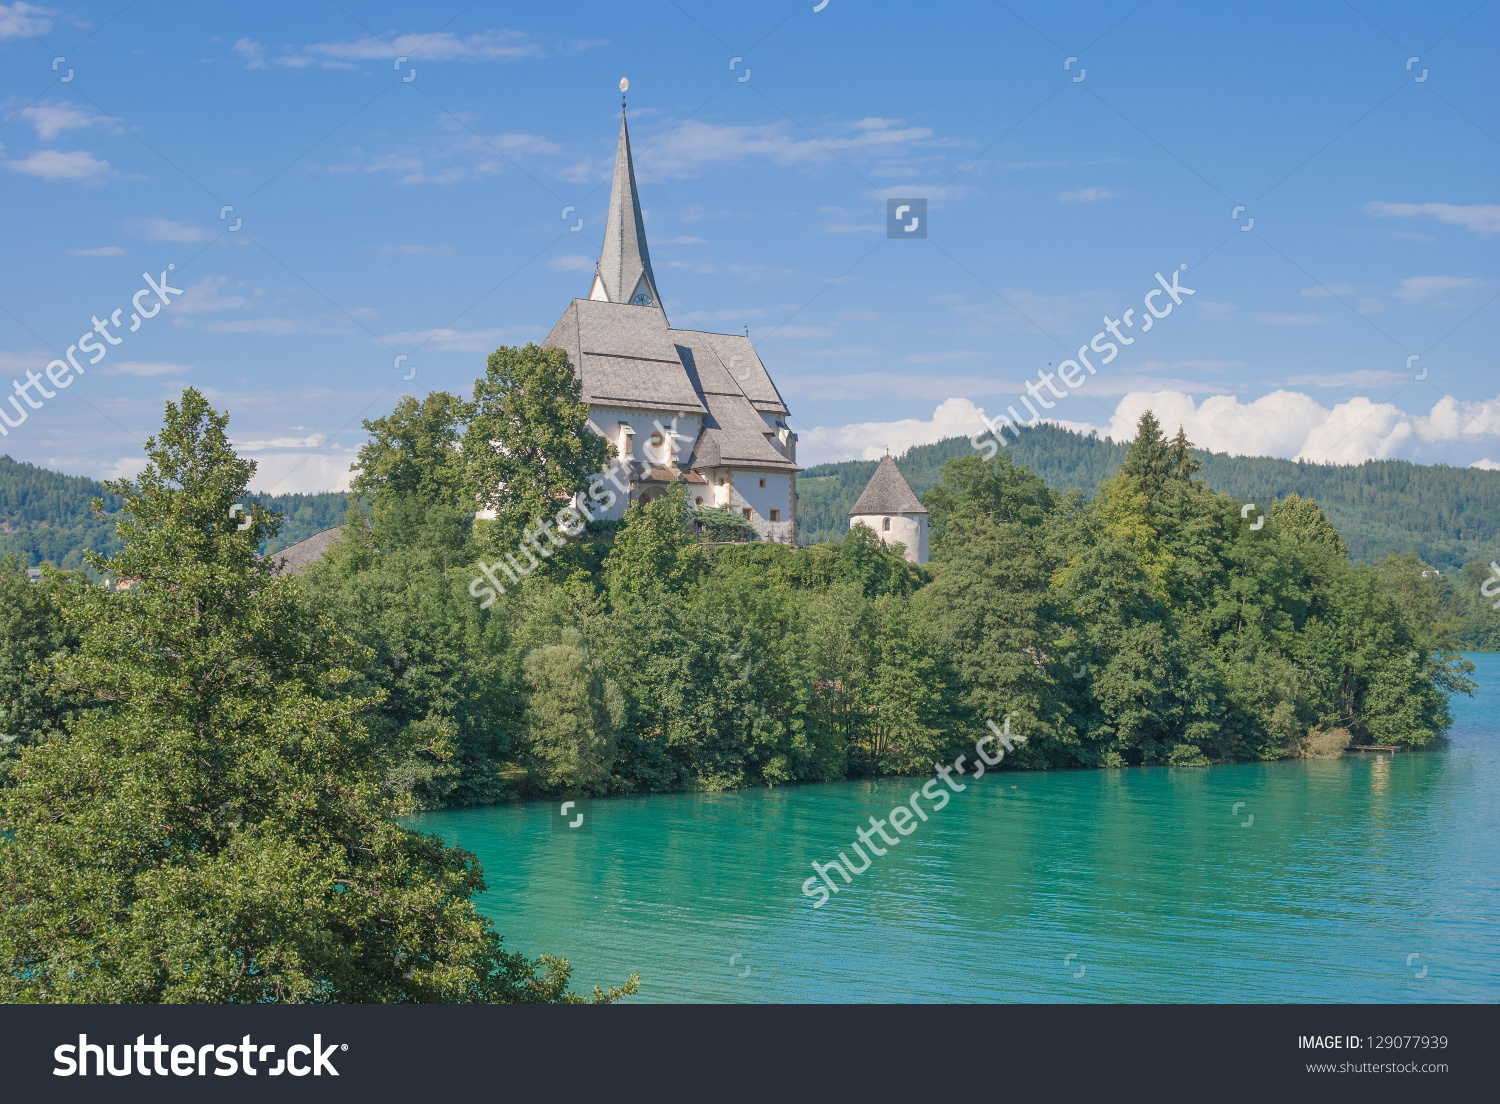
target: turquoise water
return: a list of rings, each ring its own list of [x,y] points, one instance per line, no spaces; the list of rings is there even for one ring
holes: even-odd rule
[[[1500,654],[1474,655],[1479,694],[1456,700],[1451,745],[1442,751],[1221,767],[985,774],[928,819],[820,909],[801,890],[813,862],[852,852],[856,829],[906,799],[922,779],[811,785],[713,795],[671,795],[595,801],[589,833],[553,831],[550,803],[425,814],[414,823],[477,853],[491,888],[479,901],[513,950],[565,954],[580,985],[617,982],[638,970],[643,1001],[1213,1001],[1217,1002],[1496,1001],[1500,987]]]

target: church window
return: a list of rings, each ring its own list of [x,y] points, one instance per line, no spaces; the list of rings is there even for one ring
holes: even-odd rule
[[[742,509],[742,514],[745,519],[750,519],[752,515],[752,512],[750,508],[747,507]]]
[[[779,512],[780,513],[779,509],[771,509],[769,513],[770,514],[769,519],[772,522],[780,522]]]
[[[697,496],[695,499],[695,505],[699,506],[703,505],[704,500],[702,496]]]
[[[765,478],[759,478],[759,487],[763,489],[766,487],[767,483]]]
[[[889,517],[883,518],[883,531],[889,531],[891,528],[891,521]]]

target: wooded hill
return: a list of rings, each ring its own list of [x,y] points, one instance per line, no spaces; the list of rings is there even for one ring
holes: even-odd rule
[[[36,566],[45,561],[66,570],[84,566],[83,552],[88,548],[112,557],[121,549],[114,517],[123,504],[119,498],[107,491],[102,483],[85,477],[68,476],[0,455],[0,556],[19,552],[26,566]],[[249,495],[243,500],[279,510],[285,518],[279,536],[263,547],[262,554],[272,552],[341,523],[348,504],[348,495],[332,492],[319,494]],[[94,496],[103,499],[107,518],[97,519],[89,509]]]
[[[1196,450],[1203,467],[1197,477],[1219,491],[1264,509],[1292,493],[1315,500],[1346,542],[1354,562],[1373,562],[1391,553],[1415,552],[1423,561],[1447,573],[1475,560],[1486,563],[1500,552],[1500,472],[1389,460],[1346,466],[1300,462],[1263,457],[1242,457]],[[1129,445],[1048,425],[1037,425],[1007,447],[1014,462],[1034,470],[1057,493],[1076,487],[1092,498],[1101,483],[1118,471]],[[847,514],[876,468],[876,461],[853,461],[809,467],[798,479],[799,542],[809,544],[839,537],[847,528]],[[966,438],[952,438],[909,450],[895,461],[919,497],[938,482],[943,461],[975,452]]]

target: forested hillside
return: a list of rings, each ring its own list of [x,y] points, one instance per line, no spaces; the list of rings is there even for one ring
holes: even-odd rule
[[[1202,467],[1197,476],[1216,490],[1265,508],[1290,494],[1314,499],[1339,532],[1356,562],[1371,562],[1395,553],[1412,552],[1444,572],[1455,572],[1471,561],[1487,563],[1500,552],[1500,472],[1389,460],[1350,466],[1313,464],[1263,457],[1244,457],[1197,451]],[[1044,424],[1023,431],[1020,439],[1007,447],[1014,462],[1035,471],[1055,492],[1077,487],[1090,497],[1119,468],[1129,445]],[[811,466],[798,480],[799,540],[806,545],[838,537],[847,527],[847,514],[876,467],[875,460]],[[947,459],[975,453],[966,438],[953,438],[913,448],[895,461],[918,495],[924,495],[938,481],[942,465]]]
[[[121,550],[114,516],[123,504],[99,482],[85,477],[66,476],[0,455],[0,556],[17,552],[26,567],[47,562],[64,569],[82,567],[84,550],[91,549],[109,557]],[[285,516],[280,534],[261,550],[267,554],[342,522],[349,496],[339,493],[318,494],[248,495],[243,500],[279,510]],[[96,518],[89,509],[93,497],[103,498],[107,519]]]

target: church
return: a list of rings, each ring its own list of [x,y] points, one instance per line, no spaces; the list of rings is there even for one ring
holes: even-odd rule
[[[676,486],[685,486],[690,504],[728,509],[747,520],[761,540],[796,542],[796,434],[787,426],[788,409],[748,337],[672,328],[666,315],[650,260],[624,105],[603,247],[587,298],[573,299],[542,345],[565,350],[579,379],[582,399],[589,405],[589,427],[615,445],[617,461],[629,474],[629,492],[595,517],[621,518],[631,502],[648,501]]]

